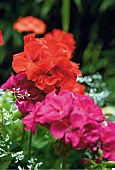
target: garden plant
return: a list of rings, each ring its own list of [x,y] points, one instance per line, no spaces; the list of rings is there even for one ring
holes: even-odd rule
[[[67,32],[69,27],[63,26],[64,30],[55,28],[50,32],[46,32],[47,27],[46,23],[42,20],[36,17],[28,15],[24,17],[20,16],[12,26],[15,31],[20,35],[24,35],[21,43],[23,44],[23,49],[14,54],[12,58],[12,71],[10,77],[0,86],[0,147],[0,169],[17,169],[21,170],[28,169],[97,169],[102,169],[106,170],[115,167],[115,116],[105,112],[103,108],[106,99],[111,93],[108,89],[107,85],[103,80],[103,78],[99,72],[97,72],[91,75],[84,76],[80,68],[80,64],[73,61],[74,52],[77,50],[74,34]],[[5,45],[4,33],[0,29],[0,48]]]

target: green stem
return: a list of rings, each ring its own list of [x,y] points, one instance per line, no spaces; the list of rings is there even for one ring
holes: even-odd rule
[[[4,119],[2,111],[0,109],[0,112],[2,116],[2,121],[0,129],[3,125]]]
[[[0,110],[0,112],[2,116],[2,122],[0,126],[0,128],[2,128],[5,135],[7,134],[4,122],[4,116],[2,110]]]
[[[32,140],[32,132],[30,130],[29,142],[29,144],[28,155],[28,159],[30,159],[31,148]]]
[[[25,131],[24,129],[26,125],[23,125],[22,137],[21,141],[21,145],[22,145],[24,141]],[[24,114],[22,114],[21,118],[23,119],[24,118]]]
[[[25,125],[23,125],[22,137],[21,142],[21,146],[23,144],[24,140],[25,130],[24,129]]]
[[[62,160],[62,170],[65,170],[66,168],[66,157],[63,157]]]

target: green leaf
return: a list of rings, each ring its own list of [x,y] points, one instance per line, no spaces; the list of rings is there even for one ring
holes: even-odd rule
[[[17,141],[13,141],[11,146],[11,150],[17,147],[19,144]]]
[[[6,50],[4,49],[3,48],[0,52],[0,65],[2,65],[5,59],[6,55]]]
[[[109,44],[110,46],[115,47],[115,38],[113,38],[111,42]]]
[[[8,41],[13,33],[12,27],[10,25],[7,30],[6,28],[6,31],[4,33],[4,38],[3,36],[4,42],[6,45]]]
[[[48,142],[48,140],[45,141],[41,139],[42,140],[38,139],[40,140],[34,141],[33,146],[38,149],[44,148],[47,144],[48,145],[49,140]]]
[[[86,63],[90,61],[88,60],[90,60],[92,56],[92,52],[94,45],[93,43],[89,42],[89,43],[83,53],[83,62]]]
[[[70,25],[70,0],[62,0],[61,12],[62,18],[62,29],[67,32],[68,32]]]
[[[78,9],[79,13],[82,13],[83,12],[83,8],[81,0],[74,0],[75,3]]]
[[[51,9],[55,2],[55,0],[44,0],[43,7],[42,5],[41,11],[41,15],[40,13],[41,18],[46,18],[47,16],[47,15]]]
[[[110,57],[114,58],[115,56],[115,49],[106,49],[108,50],[103,50],[101,53],[103,57],[109,57],[110,59]]]
[[[0,167],[1,170],[7,170],[12,160],[11,158],[11,160],[4,162]]]
[[[99,9],[100,12],[104,12],[105,11],[112,6],[115,5],[115,0],[103,0],[103,1]]]

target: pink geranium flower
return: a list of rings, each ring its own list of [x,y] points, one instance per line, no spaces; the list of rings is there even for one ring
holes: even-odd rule
[[[107,124],[105,124],[103,123],[101,128],[100,129],[100,141],[102,145],[103,157],[109,160],[110,161],[115,161],[115,122],[108,121]]]
[[[27,114],[31,112],[34,107],[36,102],[41,101],[45,98],[44,97],[42,94],[42,91],[36,87],[35,86],[33,82],[29,80],[27,80],[27,78],[25,74],[18,74],[14,76],[15,75],[11,74],[10,78],[0,87],[1,89],[6,90],[6,89],[10,91],[11,93],[11,94],[15,95],[16,99],[16,105],[17,105],[20,112],[24,114]]]
[[[77,115],[73,115],[73,117],[72,119],[70,118],[65,119],[59,122],[52,123],[50,129],[51,132],[53,136],[59,139],[64,138],[66,144],[72,143],[72,146],[78,148],[83,148],[87,146],[90,146],[91,144],[95,144],[99,138],[99,123],[95,122],[96,121],[86,122],[86,118],[84,114],[84,116],[80,116],[76,114]],[[74,117],[76,118],[74,119],[73,119]],[[69,121],[70,119],[70,123]]]
[[[34,123],[35,121],[35,125],[39,123],[40,124],[44,126],[47,124],[49,126],[47,126],[50,130],[51,134],[56,138],[60,139],[64,139],[66,144],[67,144],[71,143],[73,147],[78,148],[90,147],[91,145],[94,146],[96,142],[97,142],[99,138],[99,134],[100,122],[101,122],[106,119],[105,118],[102,113],[101,108],[94,103],[93,99],[90,98],[90,97],[79,94],[75,94],[67,90],[62,90],[57,95],[54,91],[47,94],[45,100],[42,101],[40,108],[39,109],[40,102],[36,103],[35,107],[30,114],[26,116],[23,120],[23,124],[27,124],[26,130],[31,129],[35,134],[35,130]],[[30,118],[30,122],[29,124],[29,120]]]
[[[80,140],[80,130],[78,130],[78,128],[77,123],[75,127],[75,125],[74,122],[69,121],[69,117],[63,120],[58,122],[58,121],[54,123],[52,123],[50,128],[51,134],[55,137],[59,139],[63,138],[65,139],[65,143],[68,144],[71,142],[73,147],[76,147]],[[84,117],[82,120],[83,122]],[[78,120],[80,120],[79,118]],[[74,121],[76,122],[76,120]]]
[[[105,120],[105,116],[103,115],[102,110],[97,104],[95,104],[93,99],[87,96],[79,94],[75,94],[74,107],[74,111],[75,109],[77,113],[77,110],[81,111],[81,114],[85,114],[87,117],[87,119],[93,120],[99,122],[101,122]]]
[[[23,118],[22,123],[22,124],[26,124],[27,126],[26,125],[25,130],[31,130],[33,135],[34,134],[35,134],[36,129],[38,125],[39,124],[35,121],[36,117],[38,117],[37,113],[39,113],[40,115],[41,109],[41,103],[39,102],[37,102],[36,110],[35,110],[33,115],[33,112],[29,112],[31,113],[29,114]]]
[[[87,122],[83,127],[81,130],[81,139],[78,145],[79,148],[83,148],[85,146],[89,147],[97,142],[99,138],[99,132],[100,124],[94,121],[87,121]]]
[[[53,97],[49,98],[49,102],[48,100],[47,103],[42,107],[42,111],[44,114],[46,118],[48,123],[55,122],[53,121],[61,120],[67,116],[68,116],[69,113],[72,107],[72,99],[73,99],[71,95],[70,94],[69,98],[64,97],[66,96],[61,96],[57,95],[55,96],[51,96]]]

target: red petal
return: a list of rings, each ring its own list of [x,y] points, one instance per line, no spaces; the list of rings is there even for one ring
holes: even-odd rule
[[[27,66],[28,62],[26,58],[24,58],[24,53],[23,52],[21,53],[15,54],[13,57],[13,59],[12,66],[15,72],[17,73],[25,71]]]

